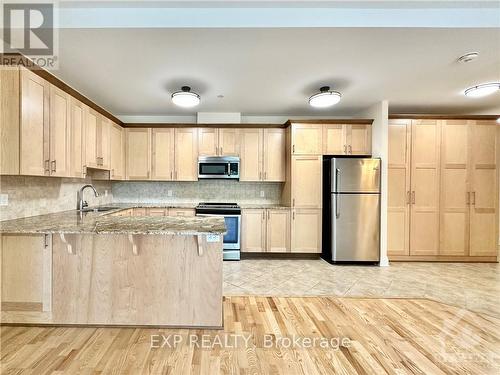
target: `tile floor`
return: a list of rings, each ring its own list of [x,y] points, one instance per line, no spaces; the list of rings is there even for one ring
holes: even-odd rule
[[[496,263],[391,263],[391,267],[340,265],[332,265],[322,260],[303,260],[254,259],[237,262],[224,262],[224,295],[295,296],[315,296],[320,295],[378,297],[399,297],[426,298],[500,317],[500,265]]]

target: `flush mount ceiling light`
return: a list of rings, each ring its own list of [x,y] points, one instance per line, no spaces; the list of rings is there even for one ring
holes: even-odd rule
[[[313,107],[319,108],[323,108],[331,106],[336,104],[340,101],[341,97],[341,93],[334,91],[330,91],[330,86],[324,86],[320,88],[320,92],[311,96],[309,99],[309,104]]]
[[[500,90],[500,82],[494,82],[492,83],[487,83],[474,86],[469,88],[465,90],[464,94],[468,97],[477,98],[486,96],[492,94],[497,91]]]
[[[467,63],[477,59],[479,55],[479,53],[477,52],[470,52],[459,57],[457,60],[460,63]]]
[[[500,117],[498,117],[496,121],[499,125],[500,123]]]
[[[174,92],[171,97],[173,103],[179,106],[187,108],[197,106],[200,102],[200,96],[192,91],[191,93],[191,88],[188,86],[183,86],[180,91]]]

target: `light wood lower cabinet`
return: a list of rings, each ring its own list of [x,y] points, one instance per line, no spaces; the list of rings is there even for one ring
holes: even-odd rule
[[[321,247],[322,237],[322,209],[292,209],[291,230],[291,252],[302,253],[321,253],[322,249]]]
[[[242,252],[268,252],[285,253],[290,251],[290,210],[286,209],[242,209],[242,227],[241,231],[242,239]]]
[[[291,205],[295,208],[321,208],[322,204],[322,156],[312,156],[292,156],[291,175]]]
[[[168,216],[185,217],[194,217],[195,215],[195,209],[189,208],[169,208],[168,211]]]
[[[1,285],[1,305],[2,315],[10,312],[14,314],[19,312],[28,313],[41,319],[52,311],[52,255],[51,236],[47,235],[2,235],[0,239],[1,243],[0,251]]]
[[[390,259],[402,260],[414,258],[420,260],[495,260],[498,253],[498,183],[497,160],[498,125],[493,121],[455,120],[391,120],[389,126],[388,254]]]

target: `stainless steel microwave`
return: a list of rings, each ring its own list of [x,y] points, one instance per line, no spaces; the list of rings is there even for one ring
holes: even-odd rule
[[[240,175],[240,157],[235,157],[228,156],[224,157],[199,157],[198,162],[198,179],[239,179]]]

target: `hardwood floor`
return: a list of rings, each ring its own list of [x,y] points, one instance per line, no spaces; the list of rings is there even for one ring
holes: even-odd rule
[[[498,374],[500,370],[500,319],[424,299],[388,299],[309,297],[246,297],[225,297],[224,304],[225,329],[216,331],[177,329],[15,327],[1,326],[0,373],[63,374],[276,374],[476,374]]]

